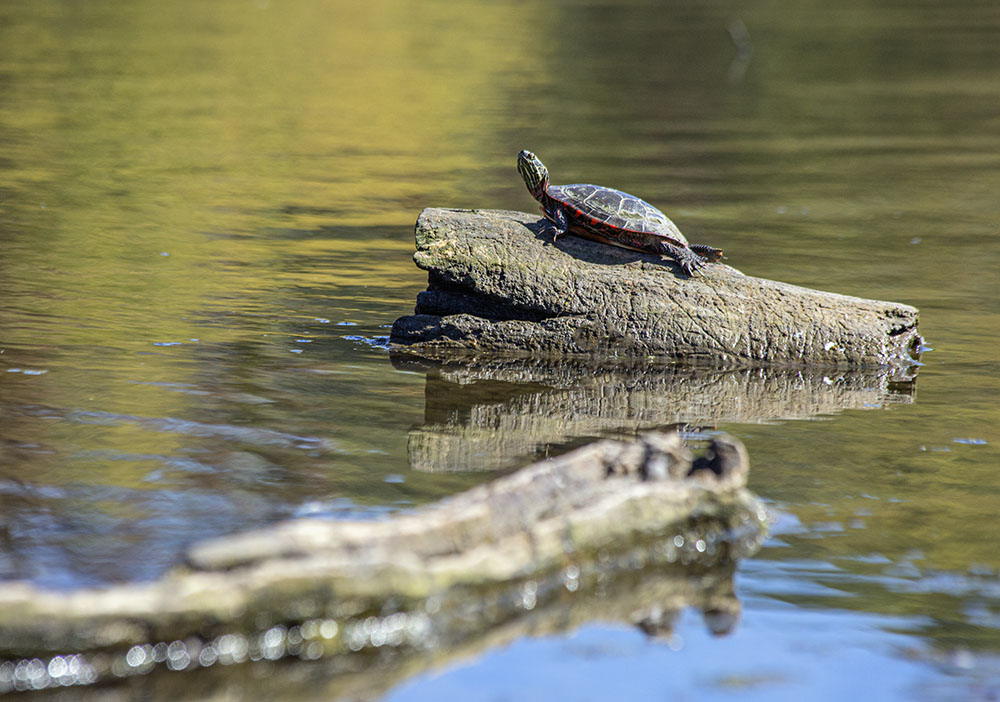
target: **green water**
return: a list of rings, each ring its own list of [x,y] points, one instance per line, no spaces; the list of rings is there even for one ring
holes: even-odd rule
[[[614,693],[729,699],[987,699],[1000,693],[1000,379],[1000,8],[993,3],[759,2],[578,3],[334,2],[38,2],[0,4],[0,577],[62,588],[158,577],[196,540],[264,525],[295,514],[373,518],[465,489],[500,469],[601,436],[681,423],[713,424],[745,441],[752,459],[751,487],[772,505],[776,518],[771,540],[736,576],[744,611],[738,630],[713,640],[696,620],[682,620],[670,646],[618,626],[595,623],[555,636],[526,640],[412,679],[391,692],[397,699],[602,698]],[[695,381],[601,377],[599,393],[586,380],[460,380],[392,363],[384,347],[390,323],[411,309],[427,279],[412,263],[412,223],[423,206],[535,209],[513,164],[520,148],[536,150],[558,182],[597,182],[632,192],[667,211],[689,239],[725,248],[729,263],[751,275],[917,306],[930,351],[910,393],[884,395],[855,378],[856,401],[792,407],[765,383],[748,383],[735,399],[719,400]],[[427,436],[456,441],[460,464],[435,467],[418,461]],[[739,414],[732,402],[769,393],[767,412]]]

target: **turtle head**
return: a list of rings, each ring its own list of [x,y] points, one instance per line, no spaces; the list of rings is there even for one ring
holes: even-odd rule
[[[518,156],[518,169],[529,191],[535,199],[541,199],[541,195],[546,191],[549,185],[549,175],[547,169],[534,153],[526,150],[521,150]]]

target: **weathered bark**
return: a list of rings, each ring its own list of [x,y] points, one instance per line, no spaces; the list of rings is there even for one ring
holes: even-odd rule
[[[425,209],[417,219],[415,263],[429,272],[429,288],[418,296],[415,315],[398,319],[392,329],[391,342],[430,357],[466,352],[546,356],[657,358],[665,361],[731,366],[767,365],[880,366],[907,363],[919,348],[918,311],[910,306],[827,293],[745,275],[725,264],[707,265],[693,276],[684,275],[673,262],[567,235],[552,244],[538,217],[511,211]]]
[[[693,461],[677,435],[654,434],[632,442],[601,441],[556,459],[544,461],[431,506],[384,521],[358,522],[291,521],[268,529],[202,543],[190,550],[189,565],[155,582],[70,592],[45,591],[26,584],[0,584],[0,693],[4,684],[4,656],[49,656],[83,651],[97,654],[76,666],[89,672],[83,683],[105,675],[143,674],[162,664],[180,669],[203,666],[207,650],[210,660],[232,653],[236,635],[243,637],[243,660],[256,649],[260,657],[341,655],[388,644],[427,647],[434,641],[455,641],[553,598],[567,577],[578,581],[571,589],[615,578],[614,571],[634,573],[635,563],[730,569],[734,560],[755,550],[763,535],[765,512],[760,502],[744,488],[749,464],[741,443],[719,437],[705,456]],[[7,686],[35,684],[23,676],[36,673],[41,685],[70,684],[81,680],[43,678],[52,666],[21,662],[22,677]],[[682,575],[671,579],[673,609],[699,598]]]

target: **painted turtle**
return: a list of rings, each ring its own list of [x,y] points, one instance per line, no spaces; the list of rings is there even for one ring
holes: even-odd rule
[[[718,262],[722,257],[722,250],[706,245],[691,245],[671,220],[659,210],[637,197],[614,189],[587,184],[577,184],[557,186],[550,185],[548,171],[541,161],[530,151],[522,150],[518,157],[518,168],[531,195],[540,202],[542,211],[554,230],[553,239],[568,232],[605,243],[642,252],[667,256],[677,262],[689,275],[707,262]]]

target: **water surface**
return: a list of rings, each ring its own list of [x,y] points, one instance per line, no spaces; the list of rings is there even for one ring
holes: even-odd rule
[[[405,682],[389,696],[398,699],[604,697],[611,679],[619,692],[743,699],[976,699],[998,694],[1000,648],[999,397],[1000,263],[1000,12],[989,2],[928,3],[539,3],[351,2],[77,3],[43,0],[0,7],[0,577],[60,588],[156,578],[177,562],[190,542],[303,514],[373,519],[459,491],[537,455],[558,453],[592,438],[678,425],[728,431],[748,444],[752,485],[777,515],[772,538],[736,575],[743,624],[727,637],[711,639],[694,616],[681,619],[670,643],[600,622],[516,644]],[[390,323],[409,311],[426,277],[412,265],[412,224],[422,206],[535,209],[513,165],[521,147],[543,157],[557,182],[598,182],[633,192],[666,210],[691,240],[719,245],[744,273],[917,306],[930,347],[912,388],[886,393],[882,379],[829,379],[861,400],[739,415],[732,401],[777,392],[766,383],[743,384],[723,402],[702,382],[657,376],[458,378],[393,362],[384,347]],[[458,432],[462,453],[445,471],[421,463],[429,441],[452,442]]]

